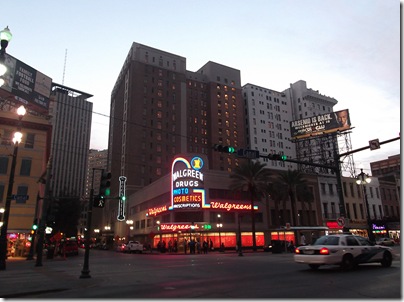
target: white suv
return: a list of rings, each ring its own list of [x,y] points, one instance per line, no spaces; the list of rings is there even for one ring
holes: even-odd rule
[[[366,263],[379,262],[384,267],[390,267],[393,259],[393,249],[386,247],[372,244],[367,238],[350,234],[334,234],[332,235],[328,235],[318,238],[313,245],[300,246],[296,248],[294,258],[295,262],[309,265],[313,269],[317,269],[322,265],[339,265],[346,270],[354,268],[357,264]]]

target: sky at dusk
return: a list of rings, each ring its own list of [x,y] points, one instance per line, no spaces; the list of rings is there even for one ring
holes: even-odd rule
[[[52,78],[54,82],[94,95],[88,100],[93,103],[92,132],[90,147],[94,149],[106,149],[108,141],[110,98],[112,90],[133,41],[185,57],[188,71],[196,71],[206,63],[211,61],[240,70],[242,85],[249,83],[282,92],[300,79],[306,81],[308,87],[322,94],[335,98],[338,102],[333,111],[349,108],[353,128],[351,136],[353,150],[369,145],[369,140],[378,139],[382,142],[400,136],[400,20],[401,2],[393,0],[300,0],[204,1],[162,1],[112,1],[97,0],[56,2],[39,0],[35,1],[8,1],[7,6],[8,15],[3,13],[0,23],[1,28],[8,26],[14,36],[6,51],[11,55]],[[363,165],[365,173],[370,173],[369,162],[381,160],[400,153],[400,140],[380,146],[379,150],[366,150],[354,154],[355,166]]]

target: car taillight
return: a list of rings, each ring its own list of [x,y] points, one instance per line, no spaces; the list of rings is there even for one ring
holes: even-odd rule
[[[323,255],[329,255],[329,251],[328,248],[321,248],[320,250],[320,254]]]
[[[296,254],[300,254],[300,250],[297,248],[295,248],[295,252]]]

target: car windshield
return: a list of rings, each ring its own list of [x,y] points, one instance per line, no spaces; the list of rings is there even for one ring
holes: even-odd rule
[[[314,245],[338,245],[339,243],[339,237],[337,236],[324,236],[319,238],[315,241]]]

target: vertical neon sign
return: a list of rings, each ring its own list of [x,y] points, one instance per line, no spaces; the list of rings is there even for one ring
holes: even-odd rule
[[[204,188],[204,176],[201,171],[204,165],[202,158],[198,157],[193,157],[190,161],[183,157],[178,157],[173,161],[172,166],[171,193],[171,204],[168,210],[172,210],[178,208],[209,208],[209,205],[206,205],[206,196]]]

